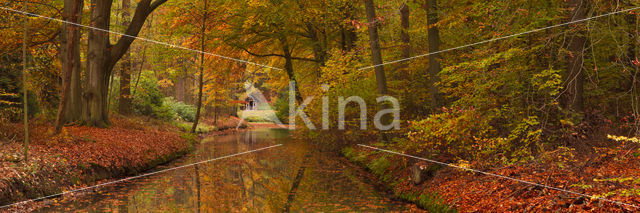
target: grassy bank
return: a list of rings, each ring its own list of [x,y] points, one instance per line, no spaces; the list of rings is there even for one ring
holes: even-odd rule
[[[588,154],[567,148],[563,148],[537,156],[534,160],[519,164],[505,165],[478,166],[477,162],[453,163],[457,166],[474,169],[592,196],[591,198],[547,188],[454,168],[435,165],[427,162],[409,159],[404,157],[356,146],[345,147],[341,152],[350,160],[367,169],[378,177],[379,181],[395,194],[397,198],[416,203],[420,207],[432,212],[505,212],[535,212],[557,210],[576,212],[586,211],[607,212],[631,212],[637,210],[632,206],[613,203],[595,198],[601,198],[633,205],[640,203],[640,151],[635,144],[620,144],[619,146],[607,148],[599,148]],[[425,180],[419,184],[414,184],[412,168],[421,168]],[[395,145],[371,144],[386,149],[393,150]]]
[[[204,134],[216,131],[220,131],[225,130],[236,128],[247,128],[247,122],[241,122],[240,119],[232,116],[228,117],[219,119],[215,121],[209,118],[204,118],[199,124],[196,130],[196,134]],[[192,122],[178,121],[172,121],[171,124],[175,126],[179,129],[184,132],[190,132],[192,128],[193,124]]]
[[[25,163],[21,154],[23,147],[20,141],[2,141],[0,152],[0,206],[29,199],[33,199],[96,184],[100,180],[134,175],[179,157],[189,152],[197,141],[196,136],[180,132],[179,128],[166,123],[146,118],[134,118],[114,117],[110,128],[103,129],[90,127],[66,127],[60,135],[51,135],[51,126],[46,122],[35,121],[32,126],[29,162]],[[21,138],[20,133],[16,132],[17,138]],[[11,128],[19,131],[20,127]]]
[[[447,204],[434,192],[403,187],[410,179],[408,172],[407,162],[402,158],[388,154],[369,151],[356,146],[343,148],[342,153],[346,158],[360,166],[365,168],[370,172],[376,176],[381,185],[385,187],[393,193],[396,198],[416,204],[417,206],[430,212],[458,212]]]

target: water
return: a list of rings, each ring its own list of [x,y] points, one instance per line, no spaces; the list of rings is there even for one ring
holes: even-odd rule
[[[357,169],[347,165],[334,153],[319,151],[306,142],[293,140],[286,129],[258,129],[224,136],[215,136],[205,139],[193,154],[157,169],[164,169],[279,144],[283,146],[188,167],[104,187],[97,192],[55,200],[49,207],[38,210],[42,212],[59,211],[102,212],[287,212],[342,212],[365,211],[369,212],[408,211],[416,209],[404,203],[390,200],[361,178],[361,172]]]

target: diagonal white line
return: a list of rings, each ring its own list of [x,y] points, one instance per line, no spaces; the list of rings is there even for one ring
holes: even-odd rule
[[[592,199],[596,199],[617,204],[622,205],[628,206],[640,209],[640,206],[624,203],[622,202],[594,196],[572,191],[555,187],[548,186],[537,183],[532,182],[518,179],[506,176],[495,174],[490,173],[478,170],[466,168],[458,166],[424,158],[410,155],[393,151],[378,148],[361,144],[358,144],[358,146],[380,151],[412,158],[430,162],[450,167],[453,167],[458,169],[470,171],[480,173],[485,175],[497,177],[514,181],[527,184],[559,191],[581,196],[586,197]]]
[[[3,206],[0,206],[0,209],[6,208],[34,201],[38,201],[67,194],[83,191],[96,188],[103,186],[139,178],[153,175],[183,168],[205,163],[237,156],[251,153],[281,146],[283,145],[281,144],[271,146],[257,149],[220,157],[198,162],[171,168],[149,173],[144,174],[104,183],[92,186],[69,191],[47,196],[35,199],[28,200],[15,203]]]
[[[631,11],[635,10],[640,9],[640,7],[636,7],[632,8],[609,13],[599,15],[583,19],[576,20],[560,24],[550,26],[542,28],[532,30],[518,33],[506,36],[495,38],[474,43],[442,50],[434,52],[410,57],[384,63],[365,67],[359,68],[357,70],[362,70],[369,69],[377,67],[411,60],[432,55],[451,51],[464,48],[478,45],[492,42],[505,39],[519,36],[558,27],[574,24],[587,21],[612,15]]]
[[[22,11],[0,6],[0,9],[16,13],[37,17],[67,24],[86,28],[113,34],[136,39],[148,42],[166,46],[174,48],[186,50],[215,57],[238,62],[245,63],[257,66],[262,67],[278,70],[282,70],[282,69],[245,60],[234,58],[227,56],[217,54],[189,48],[181,46],[159,41],[154,40],[126,34],[108,30],[90,26],[76,23],[63,20],[51,17],[49,17],[33,13],[27,12]]]

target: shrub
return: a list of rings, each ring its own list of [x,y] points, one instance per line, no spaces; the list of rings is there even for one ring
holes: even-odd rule
[[[281,92],[274,105],[276,117],[283,123],[288,123],[289,121],[289,102],[288,95],[284,89],[283,91],[285,92]]]
[[[179,118],[185,121],[192,122],[193,122],[195,118],[196,110],[195,106],[189,105],[182,102],[176,100],[172,97],[166,97],[164,101],[165,105],[167,105],[171,108],[173,112],[175,112]]]
[[[158,87],[157,80],[153,77],[148,76],[144,76],[140,81],[140,87],[136,91],[132,102],[134,112],[141,115],[151,116],[158,119],[165,120],[171,120],[176,117],[176,113],[169,106],[165,106],[164,101],[164,95],[160,91]]]
[[[540,151],[543,141],[541,137],[542,131],[536,116],[532,116],[518,120],[512,121],[513,126],[500,135],[492,124],[501,117],[491,113],[482,113],[474,108],[464,109],[445,109],[440,113],[434,114],[423,120],[412,122],[408,136],[408,140],[398,140],[406,150],[413,152],[440,155],[450,160],[469,160],[484,159],[486,164],[498,160],[504,163],[514,163],[529,160]]]
[[[174,120],[177,116],[170,106],[163,104],[159,105],[161,106],[152,106],[152,117],[165,121],[169,121]]]
[[[495,150],[496,146],[500,139],[490,138],[494,128],[489,124],[490,119],[472,108],[470,109],[445,109],[440,113],[434,114],[423,120],[412,122],[408,136],[409,139],[406,144],[406,148],[413,152],[424,153],[439,154],[467,160],[471,160],[486,152]]]

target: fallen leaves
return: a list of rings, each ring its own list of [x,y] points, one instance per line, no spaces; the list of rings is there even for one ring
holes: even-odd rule
[[[16,168],[14,169],[0,169],[0,204],[5,204],[11,201],[22,200],[36,196],[43,196],[40,192],[53,191],[59,191],[66,186],[81,185],[85,182],[110,176],[129,175],[133,172],[144,170],[160,162],[177,153],[186,151],[189,147],[189,142],[179,136],[176,129],[166,124],[145,122],[140,119],[116,117],[112,119],[113,125],[107,129],[81,126],[65,127],[61,134],[53,136],[47,132],[52,127],[46,123],[42,123],[32,128],[34,136],[30,148],[29,165],[23,165],[19,162],[14,162],[0,159],[0,168]],[[15,156],[22,151],[22,144],[18,143],[1,144],[0,156]],[[107,176],[93,174],[105,170]],[[34,191],[39,193],[31,194],[25,193],[25,192]]]
[[[475,173],[471,173],[448,167],[438,171],[434,177],[419,185],[414,185],[410,178],[409,167],[393,174],[392,180],[399,180],[390,186],[397,195],[418,193],[419,194],[437,192],[445,202],[462,212],[520,212],[524,211],[543,212],[561,209],[570,212],[596,211],[601,212],[639,211],[632,206],[623,205],[594,198],[598,197],[633,205],[640,205],[640,155],[631,154],[631,151],[622,146],[611,148],[601,148],[591,154],[583,154],[573,150],[562,150],[554,152],[537,161],[533,161],[523,164],[507,166],[494,165],[493,168],[486,168],[482,171],[561,189],[592,196],[591,198],[547,188]],[[369,156],[366,161],[370,161],[381,154],[367,150],[355,149],[359,152],[369,152]],[[392,162],[401,162],[401,156],[395,156],[389,159]]]

